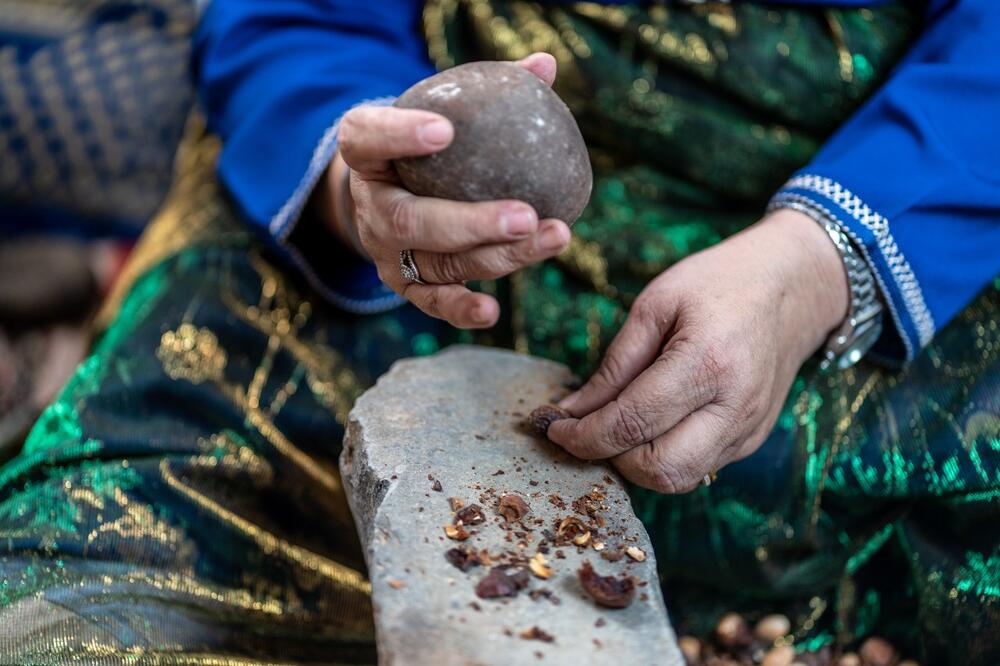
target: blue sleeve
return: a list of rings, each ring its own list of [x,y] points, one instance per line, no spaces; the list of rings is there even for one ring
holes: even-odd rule
[[[218,168],[220,177],[243,217],[307,274],[311,282],[336,304],[355,311],[377,311],[398,304],[398,299],[380,283],[373,267],[337,244],[329,243],[330,255],[322,261],[305,261],[290,238],[313,188],[335,153],[337,121],[351,107],[366,101],[396,96],[412,84],[434,73],[419,31],[421,4],[418,0],[213,0],[204,11],[195,39],[195,73],[210,129],[222,138],[223,148]]]
[[[953,0],[935,3],[926,30],[883,88],[832,137],[811,164],[793,177],[775,197],[772,205],[788,202],[806,204],[835,217],[862,250],[874,270],[894,326],[886,326],[874,354],[893,360],[910,360],[1000,272],[1000,4],[995,0]]]

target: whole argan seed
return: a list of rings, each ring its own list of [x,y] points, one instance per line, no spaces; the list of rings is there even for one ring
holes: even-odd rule
[[[700,640],[692,636],[683,636],[678,639],[678,645],[688,664],[695,664],[700,663],[702,646]]]
[[[790,666],[795,658],[795,649],[787,645],[781,645],[773,648],[766,653],[761,666]]]
[[[749,627],[744,619],[739,615],[735,613],[727,613],[720,620],[716,627],[715,634],[717,640],[721,646],[733,651],[745,648],[751,644],[752,640],[752,636]]]
[[[396,160],[396,168],[405,186],[414,194],[461,201],[520,200],[533,206],[540,219],[555,218],[571,224],[579,217],[590,197],[593,178],[588,153],[581,133],[570,111],[556,93],[534,75],[516,64],[503,62],[475,62],[454,67],[422,81],[403,93],[394,104],[399,108],[432,111],[449,119],[454,127],[454,140],[445,150],[431,155]]]
[[[898,656],[895,649],[889,642],[882,638],[878,637],[871,637],[864,641],[859,650],[859,655],[865,666],[891,666],[896,663]]]
[[[573,417],[570,413],[554,405],[543,405],[533,410],[529,417],[529,425],[534,432],[545,437],[547,433],[549,426],[556,421]]]
[[[771,643],[784,636],[790,632],[791,627],[789,619],[785,616],[780,614],[774,614],[763,617],[754,627],[754,635],[759,639],[766,642]]]

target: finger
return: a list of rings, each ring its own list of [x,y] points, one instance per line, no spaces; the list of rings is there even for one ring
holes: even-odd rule
[[[472,329],[489,328],[496,324],[499,317],[499,304],[495,299],[485,294],[473,292],[462,285],[423,285],[411,283],[402,288],[402,295],[424,312],[430,316],[448,321],[453,326],[464,329]]]
[[[571,233],[568,226],[562,221],[551,219],[542,222],[536,235],[518,242],[483,246],[461,253],[440,253],[414,252],[414,258],[423,279],[432,284],[460,283],[469,280],[485,280],[501,278],[527,266],[558,255],[569,245]]]
[[[625,478],[642,487],[666,494],[684,493],[695,489],[705,477],[729,462],[730,440],[732,429],[725,419],[708,409],[702,409],[688,416],[669,432],[641,446],[632,449],[613,458],[612,462]]]
[[[419,197],[391,183],[381,182],[369,182],[368,190],[377,220],[359,219],[359,229],[362,233],[362,239],[374,241],[375,245],[390,250],[414,249],[450,253],[464,251],[478,246],[519,240],[529,237],[538,230],[538,217],[531,205],[513,200],[478,202],[461,202],[429,197]]]
[[[431,112],[387,107],[358,107],[344,115],[339,128],[337,141],[340,154],[350,168],[364,177],[379,178],[395,173],[390,161],[402,157],[427,155],[442,150],[450,144],[454,136],[453,126],[445,117]]]
[[[516,63],[536,76],[548,85],[552,86],[555,80],[557,72],[557,61],[552,55],[542,52],[536,52],[521,60]]]
[[[582,387],[559,402],[559,406],[577,416],[586,415],[604,406],[612,400],[644,370],[649,367],[661,352],[667,333],[673,324],[674,309],[667,302],[661,302],[655,307],[659,314],[654,314],[651,309],[639,301],[632,309],[625,323],[609,346],[598,369]]]
[[[566,419],[557,421],[549,427],[548,438],[576,456],[588,460],[608,458],[644,444],[667,432],[685,417],[710,402],[716,395],[714,381],[701,366],[699,354],[692,352],[688,344],[676,344],[672,341],[664,352],[610,403],[580,419]]]

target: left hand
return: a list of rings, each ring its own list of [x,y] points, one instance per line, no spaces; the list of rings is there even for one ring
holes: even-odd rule
[[[795,211],[779,210],[745,231],[676,264],[651,282],[636,300],[626,322],[610,346],[598,371],[582,388],[559,403],[577,418],[555,421],[548,430],[549,439],[584,459],[610,459],[623,475],[636,484],[665,493],[685,492],[696,488],[704,476],[754,452],[769,435],[800,366],[845,318],[849,296],[844,264],[830,239],[818,223]]]

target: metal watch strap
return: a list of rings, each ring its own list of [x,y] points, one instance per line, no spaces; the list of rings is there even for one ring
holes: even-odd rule
[[[837,249],[844,263],[850,291],[848,314],[843,323],[831,334],[826,343],[820,369],[827,370],[831,368],[845,369],[857,363],[872,347],[882,332],[882,306],[873,271],[854,243],[834,218],[822,209],[804,203],[784,201],[768,209],[787,208],[803,213],[822,226]]]

